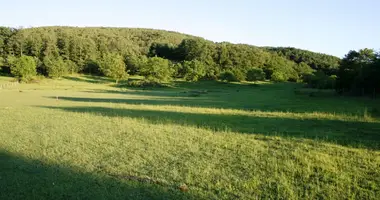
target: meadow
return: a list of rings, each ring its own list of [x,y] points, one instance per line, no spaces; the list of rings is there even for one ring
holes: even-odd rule
[[[8,85],[0,89],[0,199],[380,199],[380,100],[362,97],[338,96],[332,91],[306,89],[298,83],[228,83],[213,81],[188,82],[178,81],[167,87],[145,88],[133,88],[116,85],[107,78],[81,75],[66,77],[59,80],[46,79],[37,83],[9,85],[12,78],[0,76],[0,84]]]

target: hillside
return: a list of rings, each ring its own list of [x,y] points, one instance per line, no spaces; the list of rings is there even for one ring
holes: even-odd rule
[[[302,75],[303,71],[309,71],[310,68],[317,69],[322,68],[326,70],[335,69],[338,58],[331,56],[310,52],[298,54],[296,59],[273,48],[261,48],[250,45],[225,43],[215,43],[198,37],[170,31],[135,28],[116,28],[94,27],[85,28],[73,27],[39,27],[18,30],[14,29],[4,28],[0,28],[0,54],[4,59],[9,55],[21,56],[19,55],[26,55],[36,57],[43,63],[45,57],[54,58],[60,57],[64,60],[68,60],[72,61],[77,65],[78,71],[86,71],[86,67],[90,61],[96,61],[103,58],[104,55],[110,53],[116,53],[128,58],[126,62],[132,65],[135,61],[140,62],[142,56],[157,56],[166,58],[173,61],[180,62],[184,60],[199,60],[212,68],[207,76],[218,76],[219,73],[225,71],[232,71],[236,74],[242,73],[245,74],[249,68],[256,67],[263,68],[269,78],[274,71],[278,70],[285,74],[285,79],[297,79]],[[40,72],[44,71],[43,67],[41,62]],[[130,66],[133,72],[135,66]],[[299,63],[303,63],[300,70]],[[307,52],[295,49],[293,49],[298,51]]]

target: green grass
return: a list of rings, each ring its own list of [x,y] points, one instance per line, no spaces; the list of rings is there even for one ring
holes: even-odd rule
[[[37,84],[21,84],[0,90],[0,199],[380,199],[380,119],[373,110],[378,108],[379,100],[372,99],[336,96],[333,92],[303,90],[300,85],[291,83],[275,84],[264,82],[257,85],[247,83],[237,84],[206,81],[197,83],[177,82],[168,88],[137,89],[117,87],[108,79],[88,76],[75,76],[60,80],[45,80]],[[186,192],[178,190],[183,183],[190,189]],[[9,81],[9,78],[0,77],[0,80]]]

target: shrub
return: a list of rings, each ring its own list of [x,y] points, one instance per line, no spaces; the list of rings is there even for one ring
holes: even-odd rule
[[[128,81],[124,86],[128,87],[141,88],[158,87],[164,87],[166,86],[160,83],[148,80],[131,80],[133,81]]]
[[[199,79],[204,77],[206,73],[204,64],[201,62],[197,60],[194,60],[190,61],[184,61],[183,65],[183,69],[184,75],[185,80],[190,81],[198,81]]]
[[[157,83],[163,82],[167,82],[171,80],[174,71],[170,66],[169,60],[157,57],[153,57],[147,59],[146,63],[143,64],[140,71],[141,75],[145,76],[146,79],[153,82],[159,82]]]
[[[100,70],[100,61],[98,61],[94,59],[89,59],[84,63],[83,67],[79,67],[78,65],[79,72],[88,73],[88,74],[97,75],[104,75]]]
[[[264,71],[260,68],[253,68],[247,71],[247,75],[246,80],[249,81],[260,81],[265,80],[266,73],[265,75]]]
[[[66,64],[61,57],[45,57],[43,63],[45,65],[48,76],[52,78],[58,78],[68,74],[69,72],[69,71]]]
[[[234,75],[237,81],[242,81],[246,80],[246,74],[242,71],[237,69],[233,69],[232,72]]]
[[[7,61],[10,66],[11,74],[16,77],[21,81],[30,81],[37,74],[36,69],[37,66],[36,61],[33,57],[27,56],[22,56],[18,58],[17,57],[9,56],[7,60]]]
[[[312,74],[306,75],[303,78],[303,80],[306,84],[307,82],[308,87],[322,89],[331,89],[335,88],[337,76],[335,75],[333,75],[329,76],[325,75],[323,71],[318,71]]]
[[[123,79],[128,75],[126,71],[126,66],[123,60],[122,56],[121,56],[117,54],[110,53],[105,55],[100,63],[100,69],[102,73],[106,76],[114,79],[117,84],[118,82],[118,81]]]
[[[148,58],[144,55],[140,56],[133,55],[129,55],[125,57],[124,62],[125,62],[127,67],[127,71],[132,75],[137,75],[140,71],[143,66],[147,63]]]
[[[67,68],[69,73],[71,73],[71,74],[80,72],[81,70],[78,65],[74,62],[70,60],[64,60],[64,62]]]
[[[277,82],[283,82],[287,80],[287,78],[283,73],[279,71],[275,71],[271,76],[271,80]]]
[[[219,77],[219,79],[225,81],[229,82],[233,82],[238,81],[238,80],[233,72],[229,71],[225,71],[221,73]]]

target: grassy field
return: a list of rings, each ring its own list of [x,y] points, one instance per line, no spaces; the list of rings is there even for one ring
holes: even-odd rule
[[[331,91],[309,91],[294,83],[274,84],[270,83],[248,84],[219,83],[210,81],[195,83],[177,82],[170,88],[139,89],[116,87],[108,79],[86,76],[76,76],[58,80],[45,80],[39,83],[12,85],[0,89],[0,199],[380,199],[380,119],[378,115],[380,100],[337,96]],[[0,77],[0,84],[10,82],[10,78]]]

